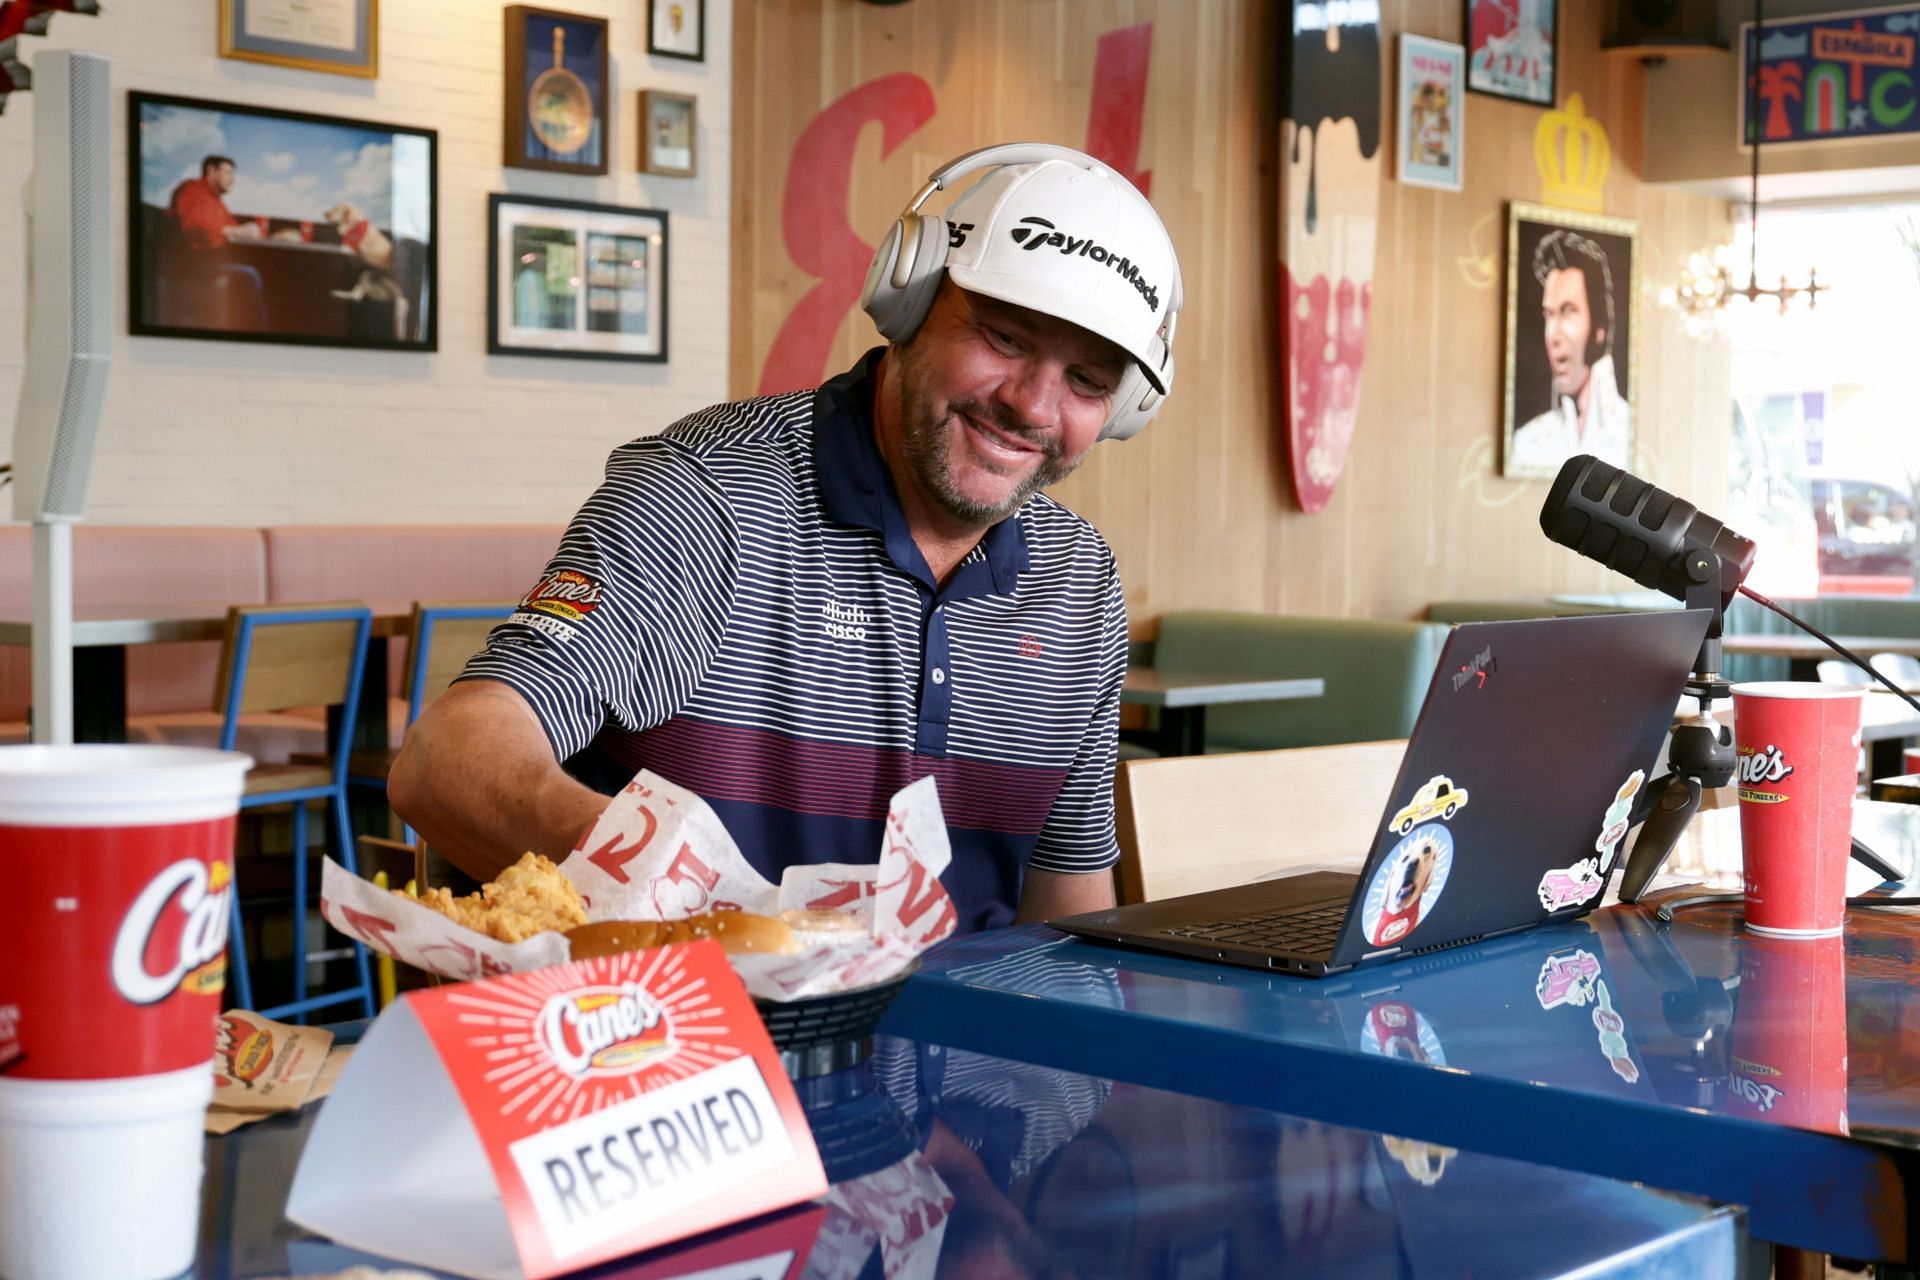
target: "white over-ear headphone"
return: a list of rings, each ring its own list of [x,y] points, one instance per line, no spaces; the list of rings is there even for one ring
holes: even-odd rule
[[[1092,157],[1067,147],[1041,143],[1012,143],[985,148],[957,157],[934,172],[899,217],[875,253],[863,286],[861,304],[882,336],[895,344],[908,341],[927,317],[945,274],[952,233],[944,216],[918,212],[927,200],[959,179],[987,169],[1057,160],[1085,168],[1096,168],[1125,183],[1126,179]],[[1163,390],[1156,390],[1138,359],[1131,360],[1114,395],[1112,411],[1098,438],[1123,440],[1139,432],[1155,416],[1171,389],[1174,373],[1172,342],[1184,295],[1176,259],[1169,305],[1154,340],[1154,372]]]

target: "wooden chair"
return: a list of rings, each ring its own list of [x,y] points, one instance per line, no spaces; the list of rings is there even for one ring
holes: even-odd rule
[[[372,619],[371,610],[360,603],[237,607],[230,610],[220,669],[222,673],[214,709],[222,715],[221,747],[233,750],[241,715],[323,705],[339,705],[338,749],[323,761],[256,766],[248,772],[240,808],[291,805],[293,906],[292,919],[293,1001],[256,1010],[265,1016],[303,1015],[317,1009],[358,1000],[366,1017],[375,1012],[366,950],[357,943],[350,944],[358,981],[345,990],[308,997],[306,931],[309,901],[306,850],[306,805],[317,799],[329,804],[333,850],[349,871],[357,868],[346,803],[347,756],[344,744],[351,742]],[[238,1005],[255,1010],[239,888],[236,882],[232,911],[232,955]]]
[[[1357,867],[1368,852],[1407,743],[1394,740],[1268,751],[1124,761],[1119,767],[1115,792],[1121,854],[1118,891],[1121,903],[1136,903],[1245,884],[1281,871],[1307,866]]]

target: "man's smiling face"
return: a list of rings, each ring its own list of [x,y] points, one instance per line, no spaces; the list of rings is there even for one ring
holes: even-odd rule
[[[1068,322],[944,283],[926,321],[910,341],[894,350],[899,366],[899,407],[904,447],[916,485],[933,504],[955,519],[984,528],[1010,516],[1035,492],[1064,479],[1084,460],[1108,417],[1129,359],[1117,345]]]

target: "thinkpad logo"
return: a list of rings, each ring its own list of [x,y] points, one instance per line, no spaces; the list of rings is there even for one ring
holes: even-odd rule
[[[1044,247],[1057,248],[1064,256],[1081,256],[1109,267],[1132,285],[1153,311],[1158,312],[1158,290],[1128,257],[1095,242],[1089,237],[1078,237],[1060,230],[1049,220],[1036,216],[1021,218],[1019,224],[1010,229],[1011,238],[1025,251],[1030,252]]]

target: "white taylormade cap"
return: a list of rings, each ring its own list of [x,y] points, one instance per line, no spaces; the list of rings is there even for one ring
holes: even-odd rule
[[[1156,390],[1165,393],[1160,374],[1167,356],[1161,333],[1179,292],[1177,259],[1169,237],[1153,208],[1127,180],[1101,167],[1051,160],[998,168],[956,200],[943,217],[960,237],[947,256],[947,276],[961,288],[1063,319],[1110,340],[1135,358]]]

